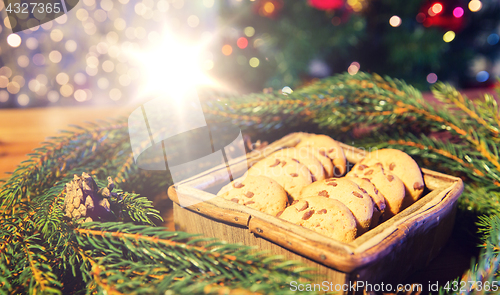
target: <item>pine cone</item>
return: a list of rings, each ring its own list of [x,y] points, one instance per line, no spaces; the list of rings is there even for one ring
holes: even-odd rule
[[[97,185],[91,176],[84,172],[82,176],[74,175],[74,179],[70,182],[66,184],[66,193],[63,208],[65,212],[65,217],[72,219],[87,218],[82,222],[89,222],[100,219],[108,220],[113,216],[108,198],[118,196],[112,192],[114,184],[110,176],[108,179],[108,186],[99,190]]]

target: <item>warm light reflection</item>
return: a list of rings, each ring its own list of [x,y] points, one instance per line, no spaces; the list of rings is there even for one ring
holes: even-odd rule
[[[150,48],[145,50],[128,49],[124,52],[135,61],[134,65],[140,73],[139,97],[162,95],[166,95],[174,99],[182,96],[184,92],[197,86],[204,85],[216,85],[207,75],[202,72],[203,62],[200,57],[204,49],[204,44],[188,44],[177,39],[165,29],[161,39],[151,42]],[[117,100],[121,99],[121,94],[113,88],[110,93],[112,99]]]

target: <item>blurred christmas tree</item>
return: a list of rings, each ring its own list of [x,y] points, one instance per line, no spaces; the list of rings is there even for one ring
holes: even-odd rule
[[[7,107],[102,103],[114,104],[151,95],[150,88],[162,91],[170,87],[169,78],[184,75],[194,84],[198,82],[196,77],[214,77],[224,85],[241,92],[260,91],[265,87],[281,89],[287,85],[293,88],[307,83],[311,80],[346,71],[354,75],[359,70],[384,74],[403,79],[423,90],[438,79],[450,82],[460,87],[487,86],[500,74],[499,44],[500,26],[500,3],[496,0],[302,0],[298,1],[264,0],[187,1],[183,0],[81,0],[71,11],[55,20],[13,35],[2,1],[0,37],[0,107]]]
[[[243,88],[254,90],[261,85],[279,88],[286,86],[296,87],[313,78],[318,78],[345,71],[353,74],[360,70],[381,73],[404,79],[422,89],[428,89],[429,83],[435,83],[437,79],[450,81],[458,86],[485,86],[487,81],[495,81],[490,77],[500,75],[499,45],[500,21],[500,5],[498,1],[433,0],[429,1],[415,0],[404,1],[390,0],[317,0],[303,1],[257,0],[253,1],[229,1],[222,7],[221,16],[226,22],[222,32],[224,42],[221,53],[216,59],[215,70],[218,75]]]

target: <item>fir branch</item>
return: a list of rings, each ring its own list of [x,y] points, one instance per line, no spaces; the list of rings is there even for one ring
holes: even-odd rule
[[[192,291],[200,292],[208,285],[219,283],[232,287],[260,291],[264,294],[271,292],[278,294],[285,294],[291,291],[283,289],[284,285],[292,279],[305,278],[310,278],[303,270],[292,270],[296,263],[285,263],[277,257],[264,258],[262,254],[251,252],[251,248],[246,246],[225,244],[218,242],[214,242],[205,247],[192,245],[196,240],[186,243],[185,239],[197,237],[189,234],[177,232],[169,232],[159,227],[138,226],[120,223],[85,223],[74,230],[79,246],[86,249],[92,249],[92,256],[98,258],[98,262],[102,267],[102,276],[112,278],[117,282],[122,279],[123,283],[116,285],[120,292],[119,285],[126,289],[131,284],[136,284],[135,280],[126,284],[124,279],[136,276],[142,280],[147,279],[149,285],[155,278],[162,278],[168,273],[171,278],[173,274],[177,282],[188,281]],[[171,290],[176,290],[184,294],[186,286],[178,282],[177,285],[170,285]],[[141,263],[123,262],[128,261],[141,261]]]

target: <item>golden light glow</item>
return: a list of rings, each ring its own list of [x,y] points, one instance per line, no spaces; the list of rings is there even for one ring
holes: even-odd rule
[[[54,50],[49,53],[49,60],[54,63],[59,63],[62,59],[62,55],[59,51],[55,50]]]
[[[63,85],[68,83],[69,81],[69,76],[65,73],[59,73],[56,77],[56,81],[59,85]]]
[[[87,95],[85,91],[81,89],[79,89],[74,92],[74,97],[78,102],[82,102],[86,100],[87,100]]]
[[[229,56],[232,52],[232,47],[229,45],[227,44],[223,46],[222,49],[222,53],[227,56]]]
[[[203,61],[200,57],[205,50],[204,44],[188,44],[179,39],[175,39],[169,31],[165,30],[161,35],[160,40],[150,45],[150,48],[145,50],[130,48],[124,49],[125,55],[133,59],[138,68],[133,70],[138,79],[133,80],[139,80],[139,97],[144,96],[166,95],[174,99],[182,97],[183,93],[199,85],[214,85],[214,82],[205,75],[202,69],[203,65]],[[119,100],[123,94],[117,89],[110,89],[110,98],[114,100]],[[125,67],[121,70],[129,70],[124,66],[117,64],[115,69],[118,73],[119,67]],[[125,76],[130,77],[130,73],[126,73]]]
[[[73,86],[69,84],[64,84],[66,85],[61,86],[60,91],[61,95],[65,97],[70,97],[73,93]]]
[[[273,13],[275,9],[275,5],[271,2],[266,2],[263,7],[265,13],[267,14],[271,14]]]
[[[58,29],[53,29],[50,34],[50,39],[51,37],[52,41],[57,42],[61,41],[63,39],[64,35],[62,31]]]
[[[482,6],[482,2],[478,0],[473,0],[469,2],[468,6],[470,11],[475,12],[481,10]]]

